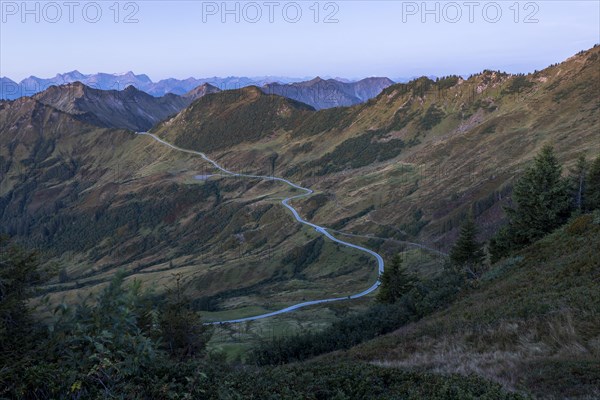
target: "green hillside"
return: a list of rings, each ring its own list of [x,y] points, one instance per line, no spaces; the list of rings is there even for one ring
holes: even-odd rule
[[[358,360],[381,366],[440,373],[476,374],[500,383],[507,389],[529,392],[540,398],[573,398],[590,399],[598,395],[600,347],[600,295],[598,290],[600,277],[600,214],[577,217],[564,227],[516,254],[492,266],[475,285],[464,290],[458,299],[448,307],[415,323],[409,323],[393,333],[360,345],[345,352],[326,357],[327,360]]]

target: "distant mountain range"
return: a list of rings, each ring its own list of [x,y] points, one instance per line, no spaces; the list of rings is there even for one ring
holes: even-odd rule
[[[154,82],[145,74],[136,75],[132,71],[122,74],[110,74],[106,73],[88,74],[83,74],[76,70],[62,74],[58,74],[52,78],[39,78],[32,75],[18,83],[6,77],[0,77],[0,99],[12,100],[25,96],[32,96],[53,86],[63,85],[76,82],[80,82],[91,88],[102,90],[123,90],[130,85],[157,98],[169,93],[180,95],[184,95],[205,84],[210,86],[208,92],[212,93],[219,90],[226,90],[237,89],[249,86],[259,86],[267,93],[278,94],[304,102],[318,109],[357,104],[375,96],[395,82],[387,78],[368,78],[357,82],[341,78],[329,79],[316,78],[312,80],[279,76],[208,78],[189,78],[182,80],[171,78]]]
[[[78,81],[68,84],[53,86],[30,97],[43,104],[72,115],[75,119],[103,128],[114,128],[144,131],[170,116],[175,115],[195,101],[209,94],[221,93],[215,101],[207,100],[201,104],[213,104],[212,110],[206,112],[214,118],[217,113],[224,112],[223,120],[218,123],[218,127],[226,127],[234,123],[223,101],[232,102],[251,103],[259,99],[270,106],[263,109],[279,113],[283,110],[310,110],[355,105],[366,101],[378,95],[394,82],[386,78],[369,78],[356,82],[343,82],[332,79],[316,78],[310,81],[287,84],[269,84],[261,87],[248,86],[238,90],[223,91],[217,87],[207,83],[202,84],[182,95],[169,93],[159,97],[150,95],[131,85],[123,90],[101,90],[90,87]],[[266,114],[254,119],[271,120],[272,116]],[[247,121],[243,120],[240,126],[246,125],[246,130],[250,129]],[[220,131],[213,123],[209,131]],[[282,103],[280,109],[272,105],[278,101]],[[259,131],[267,129],[261,125]]]
[[[75,70],[70,72],[59,74],[52,78],[40,78],[33,76],[24,79],[18,83],[6,77],[0,78],[0,99],[6,99],[10,100],[24,96],[31,96],[52,86],[62,85],[78,81],[94,89],[107,90],[124,90],[127,86],[132,86],[153,96],[162,96],[168,93],[182,95],[203,84],[208,83],[222,90],[233,89],[254,85],[259,86],[274,82],[286,83],[302,81],[304,78],[295,78],[275,76],[249,77],[216,77],[196,79],[191,77],[183,80],[169,78],[154,82],[145,74],[137,75],[130,71],[126,73],[118,74],[99,73],[95,74],[83,74]]]
[[[394,84],[393,81],[387,78],[368,78],[355,82],[344,82],[333,79],[323,79],[319,77],[309,81],[285,84],[273,83],[263,86],[263,91],[268,94],[274,94],[293,99],[310,105],[317,109],[323,109],[342,106],[350,106],[364,102],[379,95],[386,88]]]
[[[252,86],[260,87],[266,94],[276,94],[306,103],[317,109],[322,109],[340,106],[350,106],[364,102],[378,95],[381,91],[395,83],[387,78],[368,78],[357,81],[350,81],[342,78],[330,79],[317,78],[306,81],[296,78],[270,76],[249,78],[245,77],[210,78],[177,80],[173,78],[165,79],[155,83],[146,74],[137,75],[132,72],[121,74],[112,74],[102,73],[85,75],[77,71],[59,74],[52,78],[40,78],[32,76],[18,83],[6,77],[0,78],[0,99],[12,100],[25,96],[33,96],[53,86],[59,86],[79,82],[92,89],[110,91],[121,91],[130,86],[156,97],[174,94],[194,100],[206,94]]]
[[[59,74],[51,78],[42,78],[31,76],[19,82],[14,81],[7,77],[0,77],[0,99],[12,100],[24,96],[31,96],[54,85],[62,85],[78,81],[92,88],[103,90],[123,90],[128,86],[132,86],[154,96],[161,96],[168,93],[182,95],[203,84],[208,83],[222,90],[236,89],[248,86],[263,86],[267,84],[276,82],[282,84],[298,82],[308,79],[278,76],[238,77],[220,77],[176,79],[170,78],[154,82],[145,74],[138,75],[130,71],[126,73],[116,74],[103,73],[91,74],[83,74],[76,70],[70,72]],[[340,81],[351,82],[342,78],[335,78]]]

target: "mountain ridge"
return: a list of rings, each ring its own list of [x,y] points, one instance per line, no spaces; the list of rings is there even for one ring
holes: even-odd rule
[[[319,76],[311,80],[303,82],[285,84],[273,83],[263,86],[262,90],[269,94],[275,94],[290,98],[311,105],[317,110],[342,106],[350,106],[363,103],[377,96],[386,88],[394,84],[394,82],[388,78],[384,78],[376,77],[366,78],[356,82],[341,82],[334,79],[323,79]]]
[[[52,86],[58,86],[79,81],[90,87],[101,90],[124,90],[127,86],[132,86],[153,96],[158,97],[171,93],[183,96],[204,84],[208,84],[221,90],[232,90],[250,86],[264,87],[268,91],[268,84],[277,83],[284,86],[302,82],[304,78],[294,78],[278,76],[249,77],[238,77],[232,76],[223,78],[219,77],[203,78],[197,79],[192,77],[184,79],[167,78],[154,82],[145,74],[137,75],[130,71],[118,74],[99,73],[86,75],[76,70],[57,74],[51,78],[40,78],[33,76],[24,79],[18,83],[7,77],[0,78],[0,99],[12,100],[24,96],[31,96],[43,91]],[[345,80],[327,79],[330,85],[350,86],[356,82]],[[339,102],[339,105],[350,105],[357,102],[356,98],[352,97],[352,99]],[[364,93],[378,93],[381,89],[381,83],[375,89]],[[365,96],[357,96],[362,101],[366,101]],[[374,78],[365,78],[363,83],[368,82]],[[390,83],[394,83],[390,79],[386,78]],[[338,104],[330,102],[331,106]],[[313,97],[320,95],[316,93]],[[316,78],[309,81],[313,82]]]
[[[75,82],[60,86],[52,86],[45,91],[34,95],[33,98],[43,103],[72,114],[79,115],[87,115],[91,116],[90,122],[94,121],[96,125],[108,128],[119,128],[137,131],[149,129],[153,125],[169,116],[178,112],[190,104],[192,100],[172,94],[168,94],[161,97],[154,97],[131,86],[122,91],[113,90],[109,91],[98,90],[87,86],[80,82]]]

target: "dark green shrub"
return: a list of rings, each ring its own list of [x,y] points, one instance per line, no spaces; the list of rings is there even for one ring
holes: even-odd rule
[[[435,105],[431,105],[427,110],[421,119],[419,125],[421,129],[425,130],[429,130],[431,129],[440,123],[445,115],[445,113]]]

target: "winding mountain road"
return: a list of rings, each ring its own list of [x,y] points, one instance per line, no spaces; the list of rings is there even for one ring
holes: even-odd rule
[[[138,132],[137,134],[151,137],[158,142],[175,150],[200,156],[220,171],[225,174],[232,177],[240,177],[278,181],[286,184],[293,188],[304,191],[304,193],[286,198],[280,203],[290,210],[296,220],[302,224],[312,227],[319,233],[331,240],[344,246],[356,249],[368,254],[376,259],[378,266],[378,280],[370,287],[362,292],[344,297],[330,298],[310,301],[299,303],[277,311],[249,317],[222,321],[212,322],[210,324],[236,323],[256,320],[270,317],[290,312],[304,307],[332,302],[359,298],[373,292],[379,287],[380,283],[379,277],[383,274],[384,268],[384,262],[382,257],[377,253],[367,248],[344,241],[333,236],[326,228],[307,221],[303,219],[295,208],[288,203],[292,200],[307,197],[313,194],[313,190],[303,187],[283,178],[278,177],[236,173],[228,170],[221,166],[205,154],[201,152],[180,148],[161,139],[155,135],[147,132]]]

